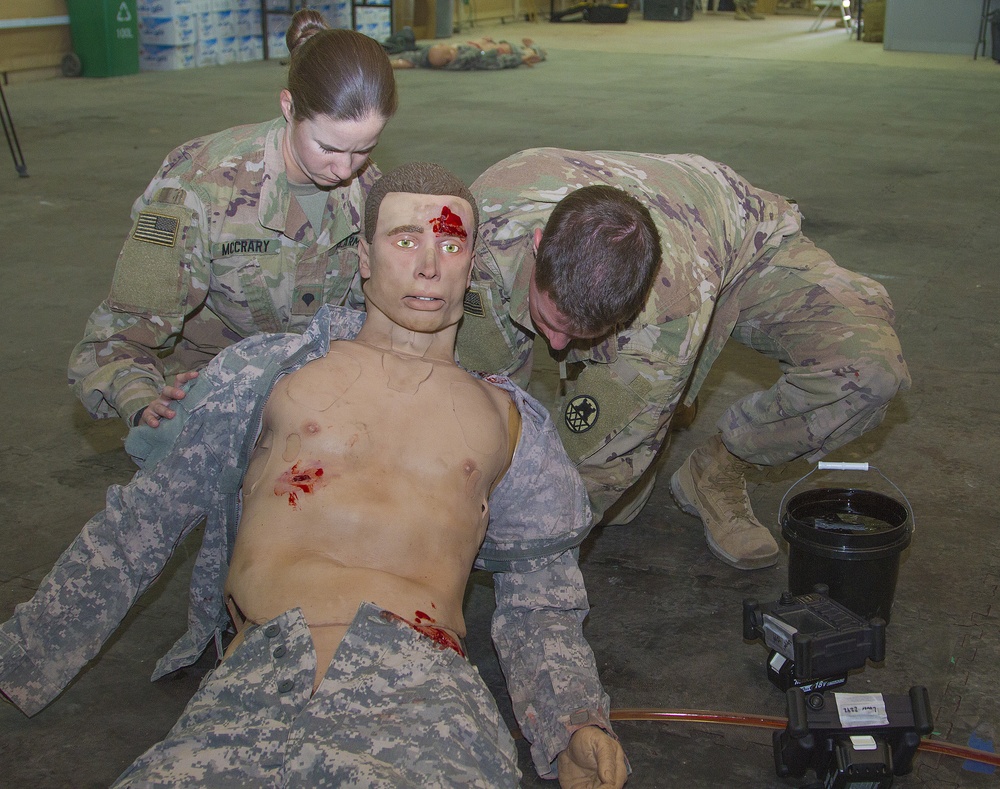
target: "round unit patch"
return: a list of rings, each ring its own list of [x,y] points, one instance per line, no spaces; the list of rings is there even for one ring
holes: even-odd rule
[[[580,395],[573,398],[566,407],[564,416],[567,427],[574,433],[585,433],[595,425],[599,416],[599,405],[595,399],[587,395]]]

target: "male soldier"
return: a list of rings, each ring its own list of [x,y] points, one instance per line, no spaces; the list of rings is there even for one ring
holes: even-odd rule
[[[802,457],[815,460],[879,424],[891,398],[910,381],[892,325],[894,313],[880,284],[839,267],[801,233],[801,215],[785,198],[753,187],[728,167],[697,156],[571,151],[547,148],[523,151],[489,168],[472,186],[483,216],[464,321],[458,338],[459,361],[468,369],[504,373],[524,387],[531,373],[534,338],[540,333],[553,351],[566,351],[561,377],[570,379],[556,420],[565,446],[585,480],[597,520],[627,523],[649,498],[653,482],[652,466],[679,403],[691,404],[729,336],[779,362],[783,373],[774,386],[733,403],[718,422],[720,432],[697,449],[671,478],[671,491],[682,509],[703,519],[708,546],[716,556],[740,570],[767,567],[777,560],[775,539],[754,517],[746,491],[745,472],[754,464],[774,466]]]
[[[184,535],[207,515],[208,525],[192,585],[191,629],[157,670],[157,676],[196,657],[230,613],[237,632],[221,664],[205,681],[165,740],[140,757],[119,779],[119,786],[218,785],[229,782],[307,786],[516,786],[519,776],[513,743],[487,687],[464,656],[462,597],[473,563],[496,570],[497,608],[492,629],[517,716],[540,774],[574,785],[621,787],[627,775],[623,752],[610,732],[608,703],[581,628],[588,605],[574,551],[591,525],[585,490],[542,407],[505,379],[479,380],[454,365],[454,340],[469,279],[477,216],[467,187],[436,165],[409,164],[383,177],[368,196],[360,258],[368,314],[324,306],[304,335],[262,335],[234,345],[211,363],[178,406],[176,419],[132,432],[129,448],[144,460],[132,483],[109,493],[108,508],[89,523],[36,593],[0,630],[0,689],[29,715],[49,701],[99,648]]]

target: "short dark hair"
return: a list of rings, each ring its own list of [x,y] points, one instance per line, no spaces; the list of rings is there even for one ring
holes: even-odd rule
[[[451,196],[458,197],[465,200],[470,204],[473,214],[472,243],[474,243],[479,221],[479,215],[475,199],[464,182],[442,166],[426,162],[412,162],[400,166],[380,177],[370,190],[366,200],[363,228],[364,237],[369,244],[373,241],[380,206],[383,199],[390,192]]]
[[[647,207],[626,191],[607,185],[592,185],[575,190],[557,204],[546,223],[536,256],[535,281],[537,288],[551,298],[556,308],[568,319],[571,328],[583,335],[599,335],[632,320],[643,308],[662,259],[659,234]]]
[[[394,74],[384,48],[372,38],[352,30],[330,28],[320,13],[314,10],[305,9],[295,12],[286,35],[286,42],[290,55],[288,89],[292,99],[292,111],[296,120],[308,120],[324,114],[338,120],[362,120],[373,114],[388,120],[397,111],[398,99]]]

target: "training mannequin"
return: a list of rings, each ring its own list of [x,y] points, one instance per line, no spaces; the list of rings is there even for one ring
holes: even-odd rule
[[[461,605],[468,574],[487,527],[489,492],[508,466],[520,428],[518,413],[506,393],[472,377],[454,364],[453,344],[469,273],[467,223],[472,211],[462,198],[393,193],[382,201],[378,228],[404,228],[406,232],[378,233],[373,243],[384,247],[376,256],[382,266],[398,265],[392,257],[414,258],[413,241],[399,239],[437,229],[434,240],[446,249],[441,262],[426,260],[440,270],[415,283],[426,300],[404,294],[414,279],[386,287],[387,275],[372,281],[370,245],[362,239],[360,249],[368,316],[355,341],[336,341],[328,355],[279,380],[264,411],[263,431],[244,483],[244,509],[226,590],[242,636],[241,616],[258,625],[296,606],[302,607],[318,654],[317,685],[361,601],[372,601],[419,627],[430,625],[441,643],[457,649],[465,631]],[[451,289],[446,302],[441,297],[445,284]]]
[[[398,50],[390,55],[391,66],[396,69],[427,68],[449,70],[495,70],[513,68],[523,65],[532,66],[546,59],[546,52],[537,46],[528,37],[522,40],[523,47],[505,41],[496,42],[489,38],[458,44],[439,43],[418,45],[414,42],[410,48]]]
[[[134,429],[126,445],[142,469],[128,485],[110,489],[107,509],[93,518],[28,601],[0,629],[0,691],[29,715],[46,706],[99,649],[186,535],[208,520],[194,572],[187,632],[157,667],[154,679],[189,663],[231,622],[236,635],[170,732],[127,769],[115,786],[172,787],[177,785],[390,786],[456,785],[489,788],[516,786],[520,777],[513,740],[486,685],[463,655],[463,596],[472,566],[493,570],[497,604],[491,629],[514,709],[540,776],[558,778],[561,786],[622,786],[628,774],[623,752],[610,729],[609,704],[581,626],[589,609],[575,551],[593,523],[585,489],[542,406],[503,377],[475,378],[453,364],[454,339],[469,278],[478,217],[467,188],[441,167],[413,163],[384,176],[369,192],[359,255],[369,313],[324,306],[304,334],[260,335],[226,348],[197,378],[168,424]]]

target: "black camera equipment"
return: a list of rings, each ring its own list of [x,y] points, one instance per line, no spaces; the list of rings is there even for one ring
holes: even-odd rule
[[[812,593],[795,596],[788,592],[783,593],[777,602],[761,604],[750,598],[743,600],[743,638],[750,641],[760,638],[771,650],[767,662],[767,676],[783,692],[795,686],[808,693],[845,684],[849,670],[863,667],[867,659],[880,663],[885,657],[885,622],[877,618],[866,621],[828,596],[828,586],[816,585]]]
[[[893,777],[909,773],[922,736],[934,730],[927,689],[921,686],[913,686],[907,695],[860,694],[831,691],[806,694],[799,688],[791,688],[786,692],[788,719],[787,728],[773,733],[773,750],[777,775],[783,778],[801,778],[809,768],[814,770],[820,784],[827,789],[886,789],[892,785]]]

